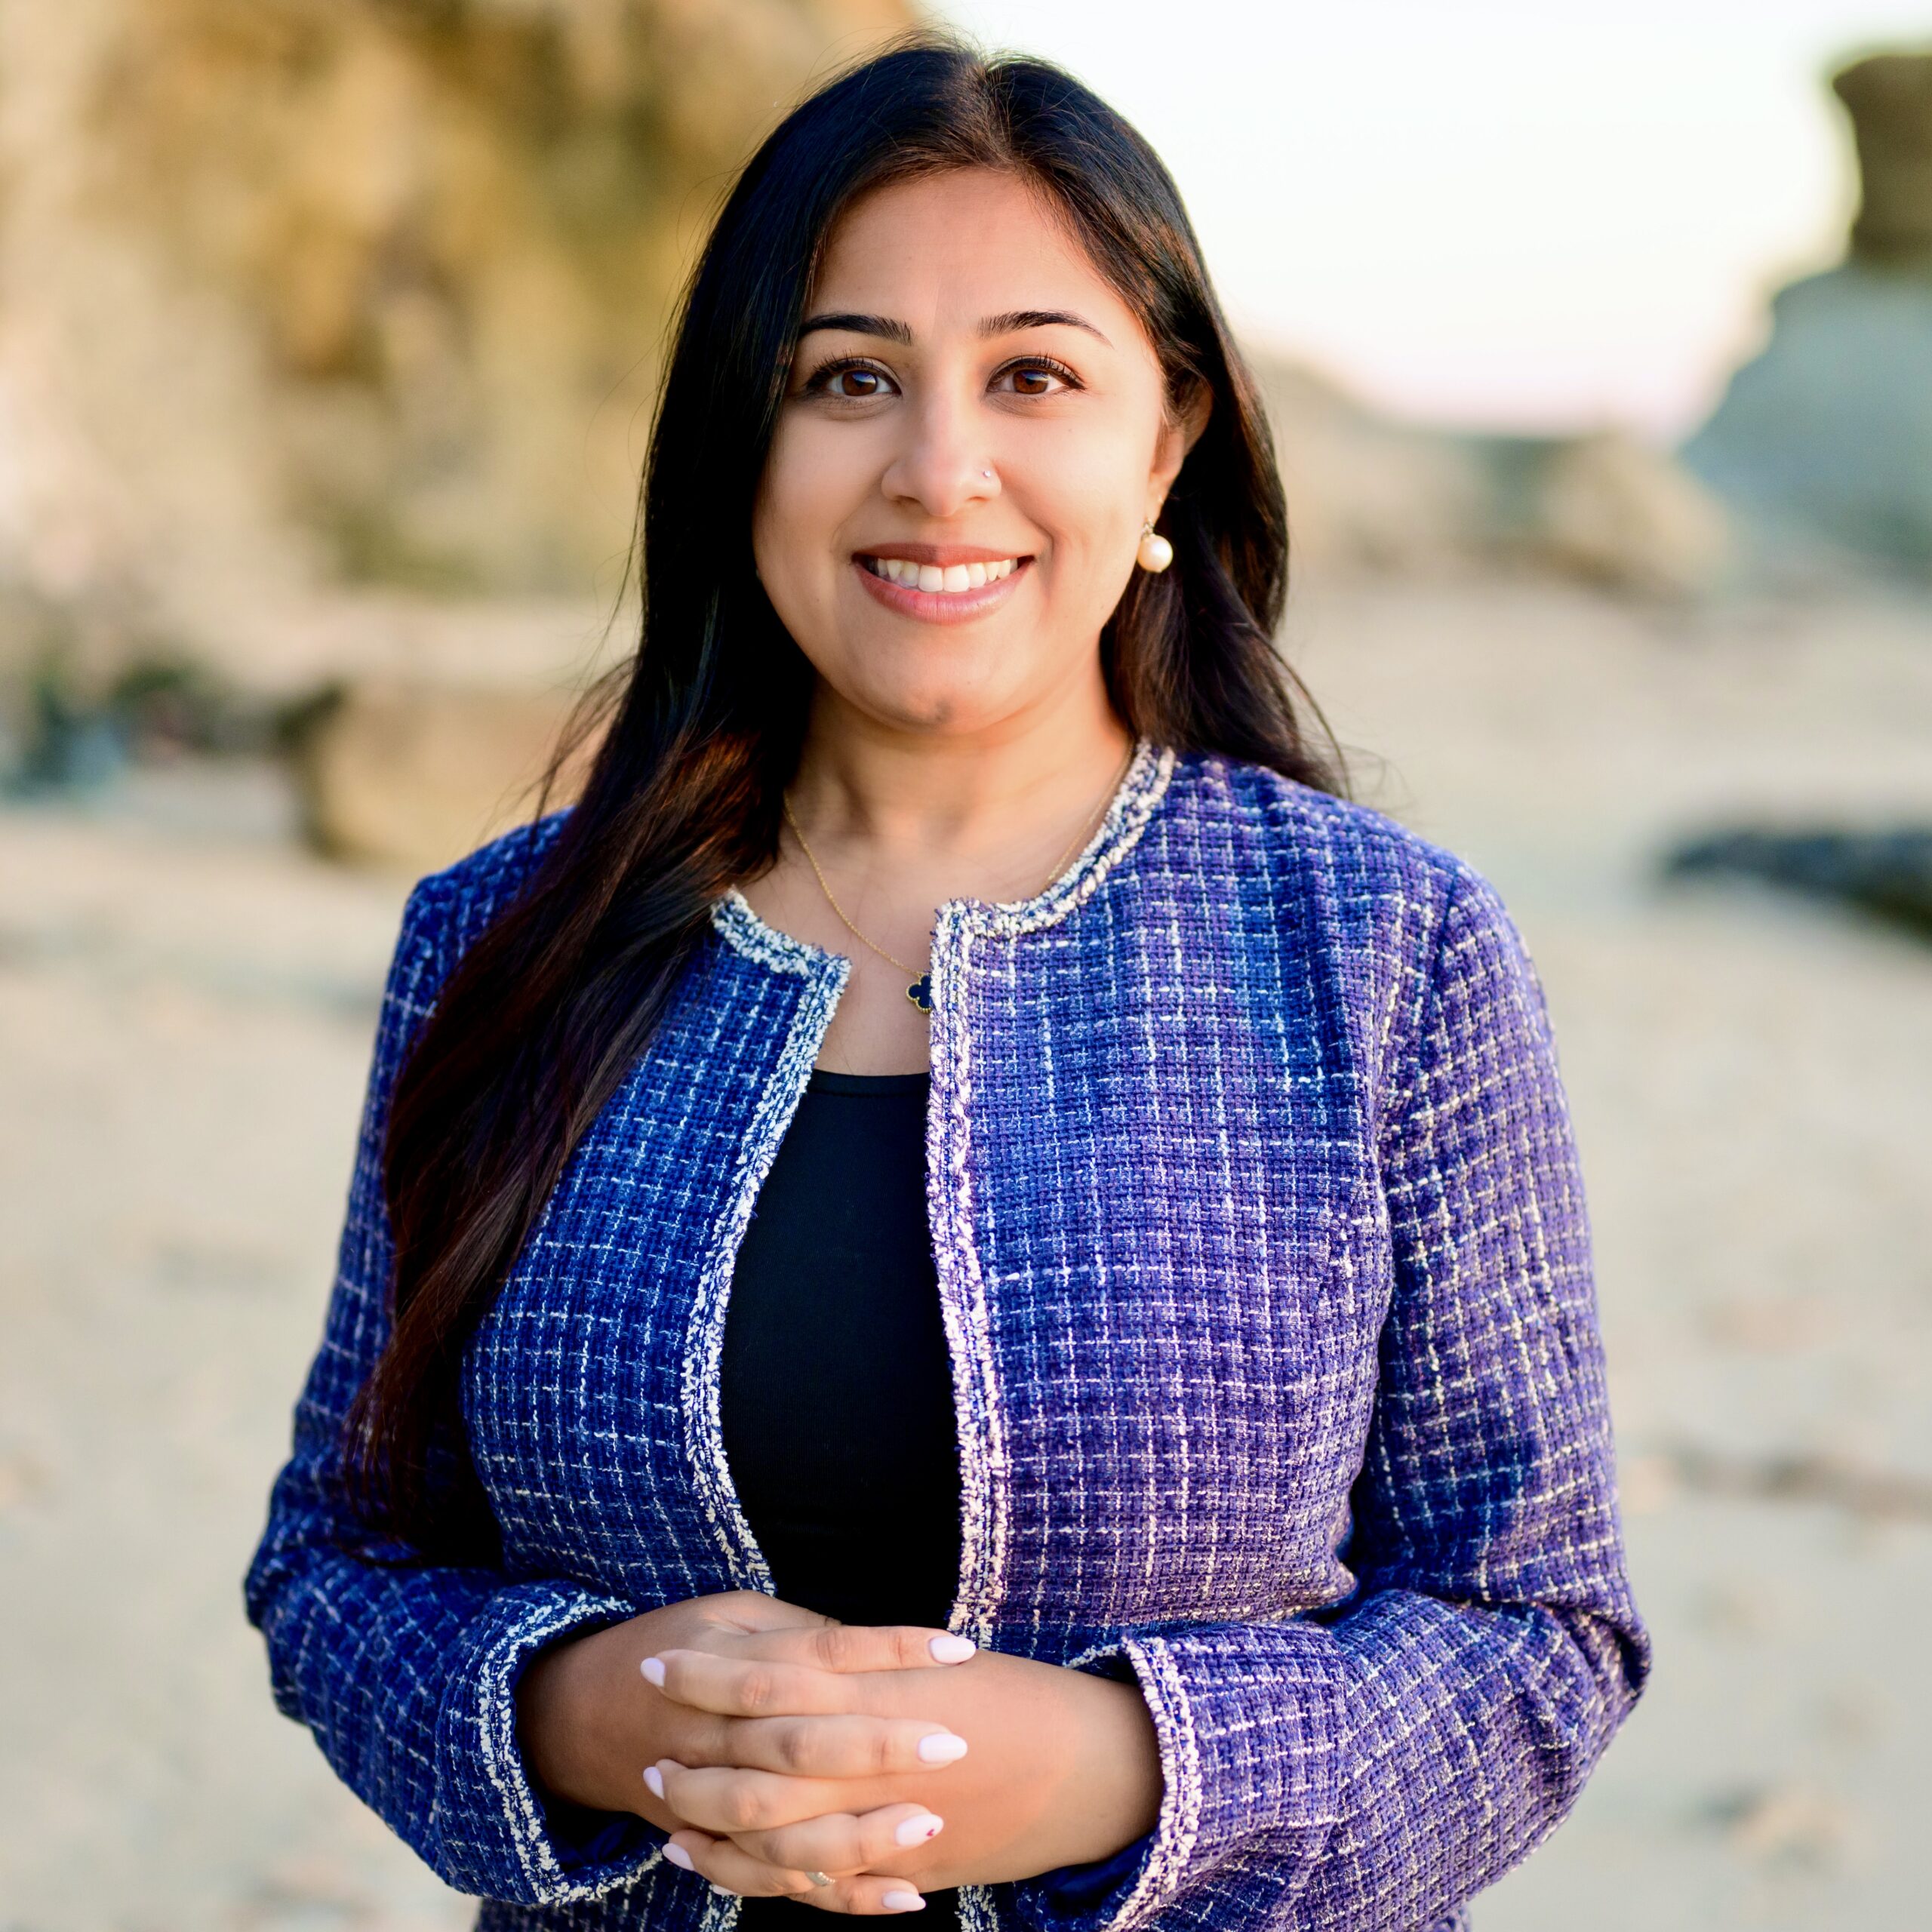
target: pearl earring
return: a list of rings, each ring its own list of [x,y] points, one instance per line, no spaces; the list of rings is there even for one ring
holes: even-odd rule
[[[1154,574],[1166,571],[1172,561],[1174,553],[1171,542],[1154,531],[1151,519],[1144,524],[1136,555],[1140,567]]]

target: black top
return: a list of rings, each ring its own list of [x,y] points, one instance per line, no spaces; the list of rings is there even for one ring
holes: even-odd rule
[[[851,1623],[946,1625],[958,1583],[960,1486],[952,1380],[927,1214],[924,1164],[928,1073],[861,1076],[814,1069],[758,1195],[734,1266],[722,1346],[721,1420],[726,1457],[747,1521],[782,1598]],[[799,1932],[824,1915],[788,1897],[746,1897],[740,1915],[743,1932]],[[921,1932],[943,1932],[957,1924],[955,1891],[927,1892]]]

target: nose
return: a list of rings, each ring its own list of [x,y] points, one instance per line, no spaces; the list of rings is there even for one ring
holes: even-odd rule
[[[904,434],[881,476],[881,488],[889,501],[915,508],[936,521],[955,518],[973,504],[998,494],[998,467],[982,434],[984,425],[970,401],[943,386],[926,386],[900,417]]]

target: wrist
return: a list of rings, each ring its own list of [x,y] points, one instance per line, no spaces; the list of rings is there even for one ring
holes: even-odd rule
[[[515,1687],[517,1739],[530,1781],[543,1795],[578,1805],[589,1802],[589,1795],[580,1786],[568,1715],[581,1638],[565,1638],[537,1654],[526,1666]]]
[[[663,1699],[635,1672],[636,1640],[626,1626],[618,1624],[564,1639],[537,1654],[526,1668],[516,1688],[518,1739],[530,1780],[544,1796],[588,1811],[629,1811],[675,1829],[672,1814],[651,1795],[642,1781],[642,1767],[667,1752],[658,1747],[654,1719]]]
[[[1152,1713],[1137,1684],[1079,1672],[1092,1682],[1099,1694],[1092,1699],[1091,1721],[1083,1734],[1087,1758],[1084,1769],[1096,1820],[1105,1825],[1102,1842],[1065,1863],[1085,1863],[1110,1857],[1156,1829],[1165,1787],[1158,1739]]]
[[[1137,1686],[1068,1666],[1061,1671],[1063,1714],[1054,1731],[1060,1745],[1051,1798],[1041,1812],[1038,1833],[1028,1847],[1029,1869],[1035,1873],[1107,1859],[1155,1829],[1165,1784],[1152,1715]]]

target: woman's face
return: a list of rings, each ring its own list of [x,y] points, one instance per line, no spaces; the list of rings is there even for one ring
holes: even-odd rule
[[[1098,635],[1128,582],[1143,521],[1155,515],[1183,458],[1190,432],[1166,420],[1161,370],[1137,319],[1020,180],[976,168],[888,186],[860,199],[835,227],[811,298],[754,514],[753,548],[762,583],[779,617],[820,675],[821,691],[888,728],[972,732],[1051,712],[1080,681],[1099,681]]]

